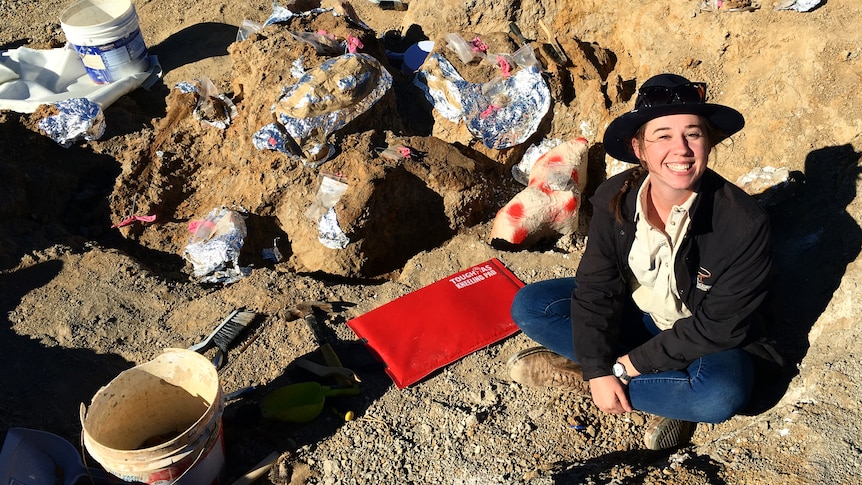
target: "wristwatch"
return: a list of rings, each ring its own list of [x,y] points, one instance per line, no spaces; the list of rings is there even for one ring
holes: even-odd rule
[[[631,380],[630,376],[627,374],[625,366],[621,362],[617,361],[612,368],[613,375],[619,379],[624,385],[628,385]]]

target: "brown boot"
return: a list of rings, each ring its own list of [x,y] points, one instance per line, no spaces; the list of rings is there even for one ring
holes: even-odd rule
[[[507,366],[510,377],[513,381],[529,386],[544,387],[557,387],[586,389],[586,384],[583,380],[583,376],[581,366],[573,361],[557,354],[544,347],[535,347],[518,352],[508,359]]]
[[[693,422],[672,419],[659,416],[654,416],[647,425],[644,440],[647,448],[651,450],[661,450],[671,448],[675,448],[689,443],[697,424]]]

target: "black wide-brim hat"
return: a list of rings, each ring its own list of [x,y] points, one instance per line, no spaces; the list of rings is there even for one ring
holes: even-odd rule
[[[667,104],[654,105],[647,107],[643,105],[641,96],[637,96],[634,109],[614,119],[605,131],[603,142],[606,153],[615,159],[636,164],[640,163],[631,148],[631,140],[639,128],[645,123],[653,119],[663,116],[677,114],[693,114],[703,116],[719,131],[717,140],[712,140],[714,145],[744,128],[745,121],[743,115],[734,109],[726,106],[704,102],[694,103],[684,103],[678,99],[674,98]],[[669,74],[660,74],[650,78],[642,85],[640,89],[648,88],[652,86],[660,86],[673,89],[691,82],[687,79],[679,75]]]

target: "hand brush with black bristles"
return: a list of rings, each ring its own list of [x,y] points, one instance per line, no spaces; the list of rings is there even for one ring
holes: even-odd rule
[[[228,348],[236,338],[253,320],[258,315],[254,312],[236,309],[222,321],[211,334],[198,344],[189,347],[190,350],[202,353],[213,345],[218,349],[212,362],[218,371],[225,363]]]

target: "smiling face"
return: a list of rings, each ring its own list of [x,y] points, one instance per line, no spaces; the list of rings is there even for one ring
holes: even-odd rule
[[[707,134],[706,122],[695,114],[677,114],[656,118],[646,123],[642,130],[642,140],[639,135],[631,140],[634,152],[648,170],[651,176],[652,190],[658,191],[670,201],[687,198],[693,191],[694,186],[706,170],[709,153],[712,147]]]

